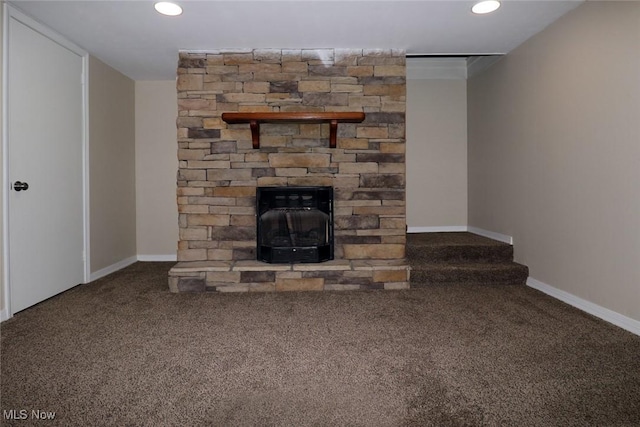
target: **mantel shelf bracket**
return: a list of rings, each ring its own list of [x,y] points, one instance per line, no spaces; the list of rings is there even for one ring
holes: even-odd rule
[[[301,123],[329,123],[330,127],[330,147],[335,148],[337,144],[337,131],[338,123],[359,123],[365,120],[365,112],[259,112],[257,113],[222,113],[222,120],[229,124],[249,123],[252,135],[252,144],[254,149],[260,148],[260,123],[276,123],[280,122]]]

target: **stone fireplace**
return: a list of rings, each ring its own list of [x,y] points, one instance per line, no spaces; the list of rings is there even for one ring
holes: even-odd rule
[[[169,285],[172,292],[197,291],[241,292],[252,291],[398,289],[408,288],[409,268],[405,259],[406,226],[405,207],[405,53],[399,50],[333,49],[309,50],[258,49],[202,52],[181,52],[179,60],[177,86],[179,115],[177,119],[179,164],[177,196],[179,219],[178,263],[169,272]],[[266,263],[257,259],[256,189],[271,187],[331,187],[333,195],[333,260],[315,263]],[[359,123],[338,123],[337,138],[328,138],[336,132],[335,123],[298,120],[290,123],[285,120],[274,122],[229,124],[223,120],[223,113],[296,113],[365,113],[365,119]]]

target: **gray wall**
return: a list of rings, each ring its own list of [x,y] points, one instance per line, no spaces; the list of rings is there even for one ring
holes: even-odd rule
[[[513,236],[517,260],[530,266],[530,275],[536,280],[636,320],[640,318],[640,2],[586,2],[526,42],[486,71],[468,80],[469,225]]]
[[[439,79],[413,79],[409,77],[407,84],[407,159],[407,224],[410,231],[420,231],[424,229],[466,227],[467,223],[467,133],[466,80],[462,78]]]
[[[90,186],[90,242],[91,272],[96,272],[128,259],[135,260],[136,252],[136,211],[135,188],[135,123],[134,102],[135,86],[133,81],[94,57],[90,57],[89,66],[89,118]]]
[[[176,175],[178,168],[176,133],[176,119],[178,115],[176,81],[135,81],[136,136],[135,141],[136,155],[137,254],[141,260],[150,259],[176,260],[176,253],[178,238],[178,216],[176,198]]]

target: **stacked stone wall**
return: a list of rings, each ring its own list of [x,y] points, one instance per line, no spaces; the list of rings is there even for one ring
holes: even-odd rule
[[[257,49],[240,51],[184,52],[180,54],[177,83],[179,116],[177,120],[179,165],[177,197],[179,216],[178,266],[172,270],[172,290],[178,290],[179,277],[191,287],[196,277],[197,287],[220,290],[226,284],[269,283],[275,286],[278,267],[266,267],[261,274],[240,271],[256,262],[256,234],[255,195],[257,186],[333,186],[334,192],[335,264],[316,264],[317,277],[305,266],[299,274],[291,276],[295,267],[287,266],[292,279],[308,278],[313,287],[342,284],[376,287],[407,281],[398,273],[404,266],[406,233],[405,198],[405,109],[406,99],[405,56],[403,51],[387,50],[331,49],[311,50]],[[339,123],[337,148],[329,148],[329,124],[261,124],[259,149],[254,149],[248,124],[227,125],[220,117],[225,112],[366,112],[364,123]],[[355,273],[356,267],[363,268],[375,265],[377,278],[394,278],[375,282],[372,268],[366,275]],[[394,266],[393,273],[382,273],[383,265]]]

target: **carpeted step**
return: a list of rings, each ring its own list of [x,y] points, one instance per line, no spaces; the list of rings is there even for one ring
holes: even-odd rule
[[[513,262],[513,249],[512,245],[467,232],[446,232],[442,233],[413,233],[407,235],[407,258],[411,266],[410,287],[421,287],[439,284],[453,284],[460,283],[481,285],[486,284],[520,285],[525,284],[528,277],[528,267],[517,263]]]
[[[502,262],[500,263],[457,263],[453,264],[445,263],[425,263],[417,265],[412,264],[412,268],[410,276],[411,287],[420,287],[438,284],[452,284],[456,283],[479,284],[501,284],[520,285],[525,284],[528,277],[528,267],[514,262]]]
[[[479,263],[508,262],[513,260],[513,249],[511,245],[466,232],[447,232],[445,233],[412,233],[407,235],[407,257],[411,264],[444,262],[451,263],[462,263],[466,262]]]

